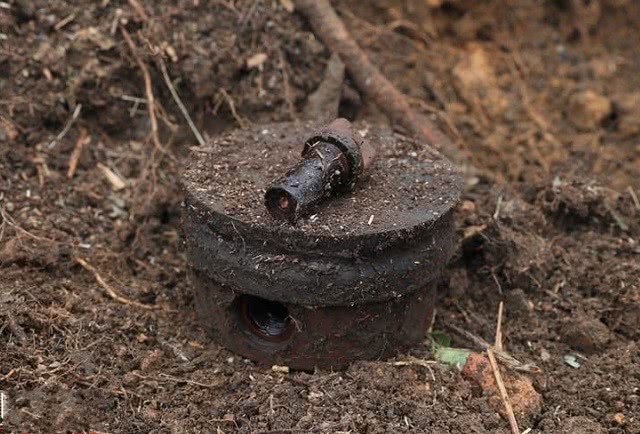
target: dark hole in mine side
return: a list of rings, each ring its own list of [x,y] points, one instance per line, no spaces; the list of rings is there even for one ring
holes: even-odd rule
[[[289,338],[293,331],[293,324],[286,306],[281,303],[254,296],[246,295],[242,295],[236,301],[241,323],[254,335],[264,340],[274,342],[281,342]]]

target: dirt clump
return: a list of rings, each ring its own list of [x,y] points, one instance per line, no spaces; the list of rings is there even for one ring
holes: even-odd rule
[[[597,319],[586,317],[583,315],[577,315],[568,320],[561,331],[563,341],[574,349],[589,354],[604,351],[611,338],[611,334],[607,326]]]
[[[521,420],[537,415],[541,409],[542,405],[542,396],[535,390],[532,380],[525,375],[517,373],[508,373],[504,378],[504,384],[510,399],[514,414],[518,416]],[[492,367],[487,356],[483,354],[471,352],[462,370],[462,375],[480,387],[480,393],[489,397],[489,402],[492,408],[506,417],[504,403],[500,396]]]

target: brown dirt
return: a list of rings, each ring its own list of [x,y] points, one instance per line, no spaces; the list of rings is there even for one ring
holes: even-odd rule
[[[320,81],[329,55],[299,16],[286,10],[287,1],[141,1],[145,19],[127,2],[12,0],[0,6],[0,84],[0,388],[8,394],[7,428],[31,431],[94,429],[109,432],[477,432],[508,432],[508,423],[489,405],[490,400],[456,370],[440,366],[394,366],[381,362],[356,362],[345,372],[279,373],[253,365],[211,342],[197,325],[178,232],[180,195],[177,178],[189,148],[195,143],[165,85],[152,49],[162,52],[175,85],[200,129],[212,133],[251,123],[292,120]],[[627,1],[373,1],[336,3],[349,29],[386,76],[411,97],[414,108],[428,112],[452,138],[472,155],[463,202],[457,213],[459,248],[443,280],[436,329],[449,333],[452,324],[492,341],[498,301],[506,301],[505,346],[513,355],[543,368],[535,383],[543,398],[542,410],[519,423],[533,432],[640,433],[640,205],[639,89],[640,3]],[[126,26],[150,72],[158,106],[161,142],[168,150],[153,150],[145,104],[131,101],[146,96],[139,67],[117,29],[119,20]],[[340,112],[381,126],[387,120],[346,82]],[[86,259],[123,297],[158,308],[146,309],[115,301],[75,259]],[[89,136],[72,179],[66,176],[70,155],[84,128]],[[69,120],[77,104],[83,104],[77,120],[59,140],[49,145]],[[122,188],[106,179],[104,165],[127,184]],[[432,358],[428,343],[411,351],[412,356]],[[565,363],[564,356],[579,353],[579,369]],[[455,345],[470,345],[455,335]]]

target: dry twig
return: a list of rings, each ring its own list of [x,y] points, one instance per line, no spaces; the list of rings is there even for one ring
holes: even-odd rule
[[[127,185],[125,180],[108,167],[101,163],[97,163],[97,167],[104,175],[110,183],[114,191],[118,191],[124,189]]]
[[[494,348],[492,349],[497,359],[510,369],[516,371],[534,374],[538,374],[542,372],[540,368],[534,364],[521,362],[505,351]],[[482,338],[472,333],[453,325],[449,325],[450,328],[457,333],[467,338],[477,346],[485,350],[493,346]]]
[[[502,340],[502,328],[503,308],[503,304],[502,300],[499,304],[497,321],[496,324],[496,328],[494,348],[500,351],[503,349]]]
[[[376,66],[372,64],[366,54],[353,39],[331,5],[328,0],[295,0],[296,9],[306,16],[316,34],[327,46],[331,51],[339,54],[359,89],[367,96],[373,99],[391,120],[410,131],[419,138],[426,141],[454,159],[460,159],[459,152],[453,146],[448,138],[440,131],[425,117],[417,115],[411,108],[405,96],[395,88],[393,84],[379,72]]]
[[[502,329],[503,307],[503,303],[501,300],[498,310],[498,315],[496,323],[496,334],[493,348],[487,348],[487,353],[496,382],[510,425],[513,434],[520,434],[520,432],[507,391],[502,378],[494,353],[495,350],[502,351]]]
[[[2,226],[0,226],[0,233],[4,236],[4,225],[7,224],[11,227],[18,233],[22,234],[37,241],[43,242],[54,243],[59,243],[58,241],[48,238],[35,235],[18,225],[13,218],[5,211],[4,207],[0,207],[0,218],[2,218]],[[0,236],[0,241],[2,238]]]
[[[75,261],[85,269],[93,274],[96,281],[106,292],[108,296],[114,300],[123,304],[129,305],[148,310],[152,310],[157,309],[160,307],[145,304],[132,300],[118,294],[113,287],[106,282],[95,268],[84,260],[76,257]]]
[[[185,106],[182,101],[174,87],[169,76],[166,65],[163,59],[159,55],[158,59],[163,77],[166,84],[174,100],[178,106],[182,114],[199,144],[199,145],[204,146],[205,142],[201,134],[195,125]]]
[[[245,128],[247,125],[247,123],[237,112],[234,101],[225,89],[220,89],[219,93],[221,96],[222,100],[226,101],[232,114],[232,115],[241,128]]]
[[[500,372],[499,367],[497,363],[496,358],[492,349],[488,348],[486,351],[491,365],[501,398],[505,407],[505,409],[510,424],[511,430],[513,434],[520,434],[519,428],[514,414],[512,406],[510,402],[509,397]]]
[[[627,189],[632,199],[637,210],[640,210],[640,202],[632,186],[628,186]]]
[[[77,139],[73,150],[70,156],[68,165],[67,178],[72,178],[75,173],[79,159],[81,155],[83,147],[88,141],[88,135],[86,129],[80,128],[80,133]]]
[[[47,146],[50,149],[54,148],[60,140],[64,138],[73,125],[80,114],[82,108],[82,104],[77,104],[75,107],[73,112],[70,118],[65,125],[63,129]]]
[[[147,104],[147,108],[151,125],[152,140],[156,149],[164,153],[165,152],[160,143],[158,132],[158,124],[156,114],[155,99],[152,88],[152,83],[150,74],[145,64],[137,53],[135,44],[127,30],[121,26],[120,29],[122,35],[130,49],[131,52],[143,76]]]
[[[394,366],[416,366],[429,367],[432,365],[438,364],[438,362],[434,360],[429,360],[421,359],[413,357],[409,357],[408,359],[391,362],[388,362],[389,365]]]

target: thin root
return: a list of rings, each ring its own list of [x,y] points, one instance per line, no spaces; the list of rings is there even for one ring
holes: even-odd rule
[[[75,261],[85,269],[93,274],[96,281],[106,292],[107,295],[114,300],[120,303],[133,306],[144,309],[149,310],[159,309],[159,307],[145,304],[132,300],[118,294],[115,289],[106,282],[95,268],[84,260],[76,257]]]
[[[511,429],[513,434],[520,434],[520,432],[507,391],[502,378],[493,350],[489,347],[486,351],[491,365],[501,398],[505,408]]]

